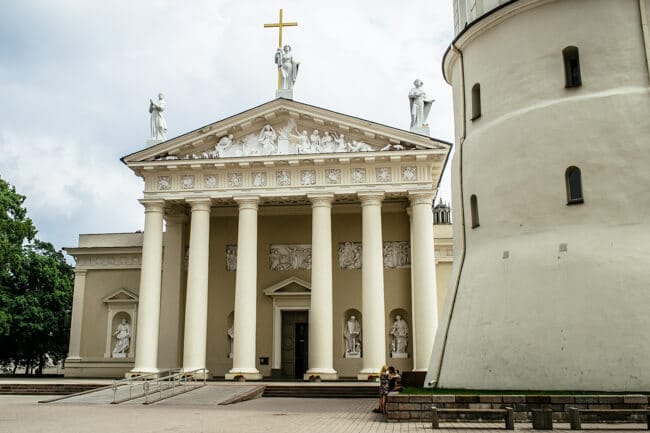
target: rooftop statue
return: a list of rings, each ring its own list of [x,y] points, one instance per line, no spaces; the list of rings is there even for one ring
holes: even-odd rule
[[[150,121],[151,139],[154,140],[166,140],[167,123],[162,114],[166,104],[163,93],[159,93],[157,103],[150,99],[149,113],[151,113]]]
[[[411,119],[410,127],[412,132],[417,132],[421,133],[425,131],[428,136],[428,126],[426,122],[431,106],[434,101],[433,99],[428,99],[424,90],[422,89],[423,83],[420,79],[417,79],[413,82],[415,87],[410,90],[409,95]]]
[[[279,69],[281,76],[280,89],[289,90],[293,89],[297,76],[300,62],[294,60],[290,45],[285,45],[282,49],[278,48],[275,55],[275,62]]]

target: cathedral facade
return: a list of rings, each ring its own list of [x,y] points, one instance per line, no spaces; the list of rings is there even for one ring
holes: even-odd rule
[[[403,371],[427,369],[439,313],[451,271],[452,247],[449,207],[442,205],[433,210],[433,202],[450,149],[449,143],[286,99],[280,98],[170,140],[156,140],[151,146],[121,159],[144,183],[145,224],[143,233],[80,235],[78,247],[66,249],[77,261],[69,356],[65,368],[66,376],[116,376],[153,373],[173,368],[230,379],[259,379],[265,377],[316,379],[352,378],[366,380],[388,362]]]

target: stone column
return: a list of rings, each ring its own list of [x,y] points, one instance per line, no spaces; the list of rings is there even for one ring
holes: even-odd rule
[[[362,207],[362,310],[363,318],[362,347],[363,358],[362,369],[358,375],[358,380],[367,380],[368,374],[377,374],[386,361],[386,337],[383,270],[383,250],[381,212],[381,204],[383,197],[383,193],[358,193]]]
[[[210,199],[194,199],[189,201],[191,208],[190,237],[185,317],[183,363],[183,370],[190,371],[206,367],[207,319],[208,315],[208,286],[209,264],[210,208]]]
[[[140,200],[145,208],[145,222],[143,238],[141,271],[139,291],[138,317],[135,352],[135,364],[131,374],[135,374],[158,373],[158,346],[160,307],[162,259],[163,221],[164,201],[160,200],[152,201]]]
[[[332,276],[332,248],[331,209],[334,196],[330,194],[316,194],[308,196],[312,204],[312,258],[311,281],[311,301],[309,315],[309,367],[305,375],[306,380],[312,375],[319,375],[322,379],[337,380],[337,373],[333,368],[333,321]]]
[[[185,252],[186,241],[185,230],[187,222],[187,216],[184,210],[178,209],[174,210],[166,209],[165,219],[165,232],[163,238],[163,260],[161,294],[161,314],[162,320],[159,327],[160,344],[159,351],[159,369],[175,369],[182,365],[182,347],[184,327],[182,319],[184,308],[185,266]]]
[[[257,233],[258,197],[234,197],[239,205],[239,215],[236,280],[235,292],[233,358],[233,367],[224,377],[230,381],[240,374],[249,380],[261,379],[261,375],[256,368],[256,313],[257,291]]]
[[[434,196],[433,192],[410,192],[412,220],[412,242],[411,246],[412,258],[411,270],[412,274],[412,301],[413,315],[417,320],[413,321],[414,371],[426,371],[428,367],[438,322],[436,271],[434,253],[433,218],[433,204]]]
[[[75,274],[72,311],[70,336],[68,357],[67,357],[66,361],[71,360],[80,360],[80,350],[83,314],[85,286],[87,270],[83,269],[75,269]]]

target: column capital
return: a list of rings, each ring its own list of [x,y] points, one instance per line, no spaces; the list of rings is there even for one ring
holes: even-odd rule
[[[331,208],[334,198],[334,194],[329,194],[324,193],[320,194],[308,194],[307,197],[311,202],[313,207],[327,207]]]
[[[80,277],[85,277],[87,273],[87,269],[78,269],[76,267],[74,271],[75,277],[79,276]]]
[[[260,200],[259,196],[238,196],[234,197],[233,196],[233,200],[238,203],[240,210],[248,209],[253,210],[258,210],[259,199]]]
[[[435,198],[435,191],[409,191],[408,193],[410,201],[412,206],[423,204],[426,204],[432,207],[433,205],[433,201]]]
[[[356,194],[361,202],[362,206],[381,206],[382,201],[385,195],[384,192],[378,192],[373,191],[369,192],[360,192]]]
[[[143,205],[145,209],[145,212],[156,212],[163,213],[165,206],[165,201],[157,199],[140,199],[139,201],[141,205]]]
[[[191,211],[210,211],[211,204],[211,200],[208,198],[200,197],[195,198],[189,198],[184,200],[191,206]]]

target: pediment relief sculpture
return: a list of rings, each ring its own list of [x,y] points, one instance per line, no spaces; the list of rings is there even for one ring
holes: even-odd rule
[[[192,160],[230,158],[237,157],[299,154],[348,153],[379,151],[392,151],[414,149],[416,146],[391,143],[387,141],[380,143],[369,143],[357,137],[348,137],[345,132],[321,127],[317,129],[312,126],[298,125],[295,119],[291,118],[284,123],[274,126],[266,123],[259,131],[236,137],[232,134],[227,134],[216,138],[216,144],[199,151],[174,155],[164,153],[154,156],[153,160]]]

